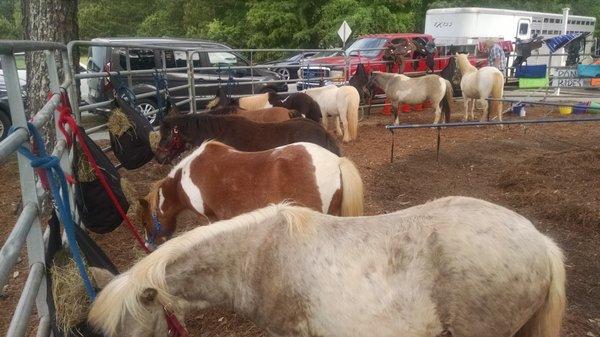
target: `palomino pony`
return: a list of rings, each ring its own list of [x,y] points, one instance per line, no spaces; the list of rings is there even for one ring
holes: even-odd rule
[[[335,121],[336,131],[339,136],[343,136],[343,141],[348,142],[357,138],[358,128],[358,111],[360,104],[360,96],[357,90],[352,86],[344,86],[338,87],[334,85],[329,86],[307,89],[303,91],[311,97],[317,102],[321,109],[323,126],[327,129],[328,120],[328,116],[333,116]],[[343,126],[343,133],[340,125],[340,119]]]
[[[251,110],[256,110],[273,107],[269,102],[268,95],[269,94],[265,93],[237,98],[231,98],[227,96],[221,88],[218,88],[215,98],[207,103],[206,109],[213,109],[219,107],[226,107],[232,105],[237,106],[242,109]]]
[[[167,242],[106,285],[96,298],[88,317],[89,323],[109,337],[165,336],[166,322],[162,317],[164,304],[180,314],[192,307],[201,308],[224,306],[249,318],[273,336],[325,336],[432,337],[441,336],[484,337],[558,337],[565,308],[565,270],[561,251],[553,241],[541,233],[525,218],[505,208],[477,199],[462,197],[448,197],[390,214],[355,218],[334,217],[303,208],[278,204],[230,219],[194,229]],[[97,279],[109,280],[111,276],[105,273]]]
[[[428,75],[412,78],[403,75],[386,73],[373,71],[371,75],[372,82],[385,92],[387,97],[391,101],[394,112],[395,125],[399,125],[399,115],[397,109],[399,104],[419,104],[429,100],[433,104],[435,115],[434,124],[438,124],[442,111],[444,114],[445,122],[449,122],[451,112],[449,103],[453,98],[452,86],[450,82],[437,75]]]
[[[312,143],[295,143],[260,152],[242,152],[213,140],[205,143],[175,166],[167,177],[157,183],[145,199],[141,199],[141,218],[147,233],[147,242],[150,248],[172,234],[176,227],[176,217],[182,210],[190,210],[199,215],[215,219],[225,219],[279,202],[288,201],[325,213],[344,216],[355,216],[362,215],[363,207],[363,185],[358,171],[352,162]]]
[[[493,101],[489,110],[489,105],[487,100],[490,96],[494,99],[502,99],[504,86],[504,76],[501,71],[494,67],[488,66],[478,69],[469,62],[467,54],[455,54],[456,61],[462,77],[460,83],[465,109],[464,121],[468,120],[470,115],[474,121],[474,109],[476,100],[481,99],[484,103],[484,112],[480,121],[485,121],[489,120],[490,109],[497,114],[499,121],[502,121],[502,101]],[[469,113],[469,102],[474,102]]]
[[[340,151],[335,138],[331,135],[319,124],[309,119],[299,118],[277,123],[257,123],[240,116],[230,115],[214,115],[203,113],[173,116],[165,118],[160,127],[160,139],[154,156],[159,163],[169,163],[187,148],[200,146],[205,140],[214,139],[220,141],[241,151],[261,151],[296,142],[309,142],[319,145],[335,154],[340,156]]]
[[[277,122],[282,122],[294,118],[298,118],[303,117],[296,111],[290,110],[280,107],[276,107],[254,110],[250,110],[242,109],[236,106],[230,106],[228,107],[217,108],[205,111],[205,113],[216,115],[225,115],[234,114],[258,123]]]
[[[308,95],[301,92],[286,94],[278,94],[273,91],[268,91],[269,99],[269,103],[276,107],[281,107],[297,111],[304,117],[315,121],[316,122],[321,123],[322,116],[319,104]]]

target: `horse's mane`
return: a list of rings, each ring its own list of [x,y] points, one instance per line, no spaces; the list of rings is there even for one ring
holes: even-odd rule
[[[229,233],[239,229],[246,229],[251,225],[256,225],[274,217],[281,216],[289,228],[290,233],[303,231],[309,222],[311,217],[314,212],[306,208],[290,206],[287,202],[270,206],[207,226],[198,227],[168,241],[151,254],[138,262],[128,271],[118,276],[101,291],[93,304],[89,314],[88,319],[92,326],[99,329],[108,336],[115,336],[125,314],[129,313],[140,324],[151,327],[155,318],[140,300],[140,296],[146,288],[153,288],[157,290],[157,296],[155,300],[161,305],[168,304],[175,306],[175,309],[181,309],[181,300],[168,291],[166,270],[169,265],[189,253],[195,251],[195,247],[224,233]]]
[[[214,115],[221,115],[236,114],[239,108],[238,106],[230,105],[228,106],[218,106],[214,108],[206,110],[200,113],[206,113]]]
[[[203,112],[205,113],[189,114],[170,116],[164,119],[161,126],[161,134],[166,133],[174,126],[178,126],[180,130],[183,134],[188,135],[198,132],[200,130],[205,130],[211,132],[221,132],[230,122],[241,122],[248,123],[250,121],[243,117],[233,114],[214,114]]]

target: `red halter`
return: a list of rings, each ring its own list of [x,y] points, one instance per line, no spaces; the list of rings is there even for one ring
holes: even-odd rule
[[[166,146],[162,146],[158,145],[156,150],[158,151],[170,154],[173,153],[181,153],[185,146],[185,143],[182,138],[179,130],[178,126],[174,126],[171,131],[171,140]]]

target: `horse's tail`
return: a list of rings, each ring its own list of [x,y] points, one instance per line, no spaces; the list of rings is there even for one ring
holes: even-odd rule
[[[351,141],[357,139],[358,127],[358,112],[360,104],[360,95],[356,89],[356,88],[349,86],[350,88],[354,89],[347,95],[348,99],[347,111],[348,125],[349,133]]]
[[[502,117],[502,101],[499,100],[503,98],[504,82],[504,77],[502,73],[498,71],[494,75],[494,81],[492,89],[492,98],[497,99],[491,102],[491,112],[496,114],[501,121]],[[488,116],[489,118],[489,113]]]
[[[450,103],[453,99],[453,90],[451,82],[447,80],[445,80],[445,95],[441,102],[442,106],[442,111],[444,114],[444,118],[446,123],[450,122],[451,110]]]
[[[565,312],[566,301],[565,288],[565,270],[562,251],[551,239],[545,237],[546,241],[547,251],[551,276],[551,281],[546,300],[538,310],[522,328],[517,333],[514,337],[559,337],[562,320]]]
[[[344,157],[340,157],[340,161],[339,166],[341,174],[342,186],[341,216],[359,216],[363,215],[363,183],[358,170],[352,161]]]

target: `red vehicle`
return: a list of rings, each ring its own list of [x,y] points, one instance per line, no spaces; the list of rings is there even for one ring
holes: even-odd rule
[[[397,44],[411,40],[422,46],[433,39],[431,35],[416,33],[394,33],[392,34],[373,34],[360,37],[346,49],[346,56],[342,55],[307,59],[302,63],[298,73],[300,80],[297,85],[298,90],[332,84],[340,84],[348,80],[355,72],[358,64],[363,63],[368,72],[375,70],[386,72],[390,70],[388,66],[389,62],[384,59],[384,49],[391,44]],[[418,58],[414,55],[408,55],[404,64],[404,73],[408,75],[415,72],[420,73],[427,71],[425,58]],[[434,55],[434,71],[439,73],[448,63],[449,56],[442,56]],[[398,73],[398,65],[393,64],[390,71]],[[350,72],[345,71],[347,65]]]

